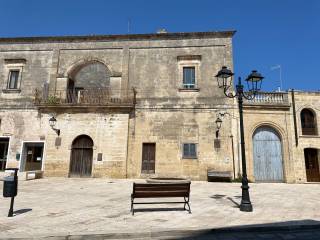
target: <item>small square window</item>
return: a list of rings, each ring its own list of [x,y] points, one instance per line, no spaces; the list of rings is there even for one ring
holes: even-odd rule
[[[18,70],[10,70],[9,75],[8,85],[7,88],[10,89],[18,89],[18,84],[20,71]]]
[[[197,158],[196,144],[194,143],[184,143],[183,146],[183,158],[191,158],[193,159]]]
[[[183,87],[186,88],[191,89],[195,88],[195,67],[183,67]]]

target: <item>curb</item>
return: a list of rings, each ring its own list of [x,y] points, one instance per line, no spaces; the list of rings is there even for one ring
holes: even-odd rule
[[[215,233],[240,233],[245,232],[250,233],[263,232],[267,233],[268,232],[273,232],[278,231],[276,232],[287,231],[310,230],[320,230],[320,224],[307,224],[303,225],[282,225],[278,226],[274,225],[272,226],[268,225],[264,226],[263,225],[258,226],[242,227],[230,227],[213,229],[209,230],[210,232]]]
[[[184,238],[191,239],[194,237],[202,237],[209,236],[213,234],[226,234],[230,235],[240,233],[256,233],[289,232],[301,231],[316,230],[320,230],[320,224],[308,224],[304,225],[294,225],[272,226],[260,226],[238,227],[230,227],[209,229],[189,230],[176,230],[160,231],[155,230],[147,232],[133,233],[117,233],[95,234],[88,234],[59,236],[55,236],[19,238],[2,238],[0,239],[21,240],[31,239],[46,240],[82,240],[86,239],[91,240],[114,239],[154,239],[156,238],[165,239]]]

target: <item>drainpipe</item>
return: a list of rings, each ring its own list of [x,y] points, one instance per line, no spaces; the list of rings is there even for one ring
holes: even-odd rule
[[[297,126],[296,113],[295,102],[294,89],[291,89],[292,102],[293,116],[294,126],[295,140],[296,148],[298,145],[298,139]]]
[[[230,135],[232,147],[232,154],[233,168],[233,172],[234,180],[236,177],[235,168],[235,164],[234,149],[234,144],[233,135]]]

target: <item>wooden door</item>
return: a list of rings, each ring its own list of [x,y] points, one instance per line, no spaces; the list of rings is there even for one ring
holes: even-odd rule
[[[311,149],[306,149],[304,150],[305,160],[306,171],[307,181],[310,182],[320,182],[319,162],[318,159],[318,151],[317,149],[313,149],[309,148]]]
[[[254,176],[256,181],[269,182],[283,182],[283,175],[282,152],[282,147],[280,138],[275,130],[270,127],[259,127],[255,132],[253,138],[253,147],[254,169]]]
[[[142,160],[142,173],[151,174],[155,173],[155,152],[156,144],[154,143],[143,143]]]
[[[6,140],[0,140],[0,171],[4,171],[6,167],[7,157],[8,152],[8,148],[9,140],[5,139]]]
[[[71,155],[70,168],[69,173],[69,177],[90,177],[91,175],[92,170],[93,152],[93,142],[91,138],[87,136],[83,135],[78,137],[73,141]]]

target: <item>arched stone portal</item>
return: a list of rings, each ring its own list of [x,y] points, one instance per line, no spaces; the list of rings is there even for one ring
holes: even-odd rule
[[[69,173],[69,177],[90,177],[91,175],[92,170],[93,154],[93,141],[89,136],[85,135],[81,135],[74,139],[74,140],[72,144],[72,148],[71,155]]]
[[[253,135],[253,148],[254,170],[254,176],[256,181],[267,182],[284,182],[283,175],[282,147],[281,140],[278,133],[272,127],[266,126],[262,126],[255,131]]]

